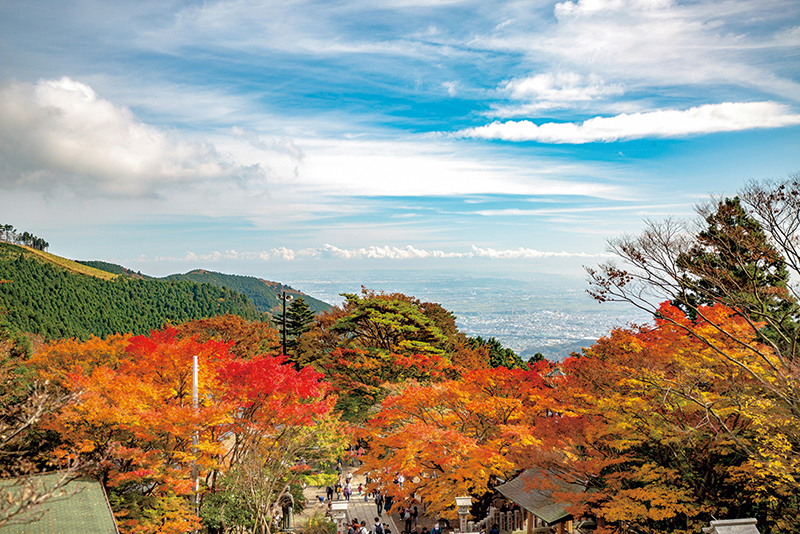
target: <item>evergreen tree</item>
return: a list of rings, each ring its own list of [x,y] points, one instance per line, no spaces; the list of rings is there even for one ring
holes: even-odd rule
[[[301,297],[295,297],[286,310],[285,324],[283,313],[277,313],[272,317],[276,328],[283,334],[284,323],[285,325],[286,346],[287,355],[295,352],[299,338],[305,333],[311,330],[315,317],[314,313],[310,308],[307,302]]]
[[[287,338],[290,348],[294,348],[297,339],[304,333],[310,331],[314,320],[314,315],[309,306],[301,296],[293,300],[286,313],[286,324]]]
[[[775,308],[784,308],[787,304],[789,276],[783,257],[769,241],[761,226],[741,205],[739,198],[735,196],[700,210],[708,226],[697,234],[696,242],[692,248],[678,257],[677,266],[685,271],[683,278],[686,288],[682,299],[692,307],[698,304],[711,304],[721,301],[733,306],[745,304],[748,309],[757,308],[762,315]]]
[[[739,311],[752,320],[767,322],[761,333],[774,342],[791,346],[796,342],[796,335],[785,335],[796,331],[800,310],[796,300],[789,290],[790,278],[784,257],[771,242],[762,226],[741,204],[739,197],[708,204],[699,210],[707,226],[698,233],[692,247],[677,257],[677,267],[683,271],[681,281],[682,289],[673,303],[694,319],[699,305],[712,305],[719,302]]]

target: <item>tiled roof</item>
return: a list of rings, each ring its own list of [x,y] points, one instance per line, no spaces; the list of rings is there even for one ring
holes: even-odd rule
[[[64,488],[65,494],[46,503],[40,512],[41,516],[38,520],[24,524],[8,525],[0,529],[1,534],[119,534],[104,491],[99,481],[92,478],[81,478],[70,482]],[[59,477],[59,472],[36,476],[37,481],[45,485],[55,484]],[[11,480],[0,480],[0,485],[10,487]]]
[[[535,482],[544,476],[542,471],[530,469],[522,472],[519,476],[508,482],[494,488],[509,499],[549,524],[557,523],[572,518],[565,510],[563,503],[554,501],[551,490],[534,489],[539,485]],[[560,490],[578,492],[583,491],[584,487],[573,484],[568,484],[558,481],[551,480],[548,485],[555,484]]]

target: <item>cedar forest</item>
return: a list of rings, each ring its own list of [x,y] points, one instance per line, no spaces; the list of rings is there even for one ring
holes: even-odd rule
[[[652,313],[652,324],[618,327],[590,347],[562,362],[524,361],[492,339],[469,338],[457,329],[454,315],[440,306],[402,294],[362,290],[331,311],[315,314],[298,298],[286,310],[287,354],[281,354],[281,332],[249,310],[247,299],[230,292],[208,299],[227,303],[224,309],[181,304],[188,311],[167,323],[157,310],[141,315],[141,324],[120,330],[118,321],[75,324],[76,316],[51,314],[45,326],[33,315],[24,322],[7,320],[20,310],[5,309],[0,347],[0,469],[29,491],[0,495],[0,528],[38,510],[54,492],[37,486],[30,473],[59,468],[66,478],[87,472],[101,478],[122,533],[182,533],[190,530],[271,532],[271,508],[303,480],[314,485],[326,478],[351,443],[361,444],[365,471],[372,471],[372,484],[400,500],[413,495],[426,501],[429,513],[452,517],[455,495],[473,495],[472,516],[480,518],[495,485],[531,468],[543,473],[538,483],[563,502],[574,517],[602,518],[596,532],[695,533],[712,518],[756,517],[762,533],[792,532],[800,512],[800,310],[796,285],[800,271],[800,186],[795,176],[783,182],[752,182],[734,198],[708,200],[695,223],[649,222],[645,232],[609,243],[620,260],[589,269],[590,294],[599,301],[624,301]],[[113,311],[119,302],[136,309],[137,281],[113,282],[90,298]],[[84,299],[81,288],[55,273],[44,293],[27,297],[59,309],[56,299]],[[19,255],[16,268],[0,272],[0,293],[24,290],[30,273],[45,268]],[[175,307],[189,286],[164,284],[163,302]],[[199,407],[192,406],[192,357],[199,358]],[[201,480],[197,509],[194,503],[193,468]],[[398,473],[406,477],[402,488],[391,482]]]

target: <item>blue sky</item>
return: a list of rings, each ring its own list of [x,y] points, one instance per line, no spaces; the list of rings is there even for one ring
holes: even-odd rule
[[[640,230],[644,218],[691,217],[693,204],[712,194],[733,194],[750,179],[781,178],[800,169],[800,3],[793,1],[706,1],[632,0],[513,1],[405,0],[320,2],[308,1],[58,1],[0,3],[0,221],[46,238],[53,252],[70,258],[111,260],[156,276],[202,268],[259,276],[331,269],[429,269],[571,273],[605,260],[606,239]]]

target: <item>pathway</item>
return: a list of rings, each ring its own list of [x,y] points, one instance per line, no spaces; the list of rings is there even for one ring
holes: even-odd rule
[[[348,503],[347,516],[347,521],[350,522],[354,519],[358,519],[359,523],[364,520],[370,532],[375,522],[373,518],[378,517],[377,508],[371,496],[366,498],[355,491]],[[295,526],[298,527],[316,513],[324,514],[327,509],[328,502],[320,503],[318,496],[325,496],[325,487],[310,487],[303,492],[307,502],[306,508],[302,514],[295,518]],[[387,525],[392,534],[400,534],[402,530],[397,527],[391,514],[383,513],[380,517],[380,521]],[[355,489],[359,483],[365,484],[365,476],[355,474],[350,485]],[[349,472],[354,472],[356,468],[345,468],[343,477]],[[340,502],[344,501],[343,496]]]

